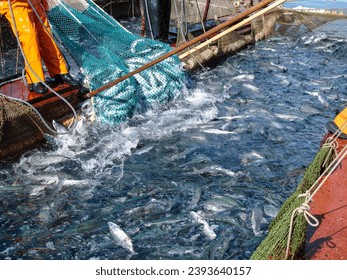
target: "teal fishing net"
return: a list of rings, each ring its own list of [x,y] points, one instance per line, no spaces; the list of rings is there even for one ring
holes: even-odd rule
[[[170,46],[162,42],[141,37],[130,32],[90,0],[63,0],[48,0],[50,9],[48,15],[54,34],[62,41],[64,46],[71,55],[85,77],[85,81],[90,90],[94,90],[152,61],[171,50]],[[132,116],[136,111],[145,108],[152,107],[153,105],[171,101],[182,88],[184,75],[178,56],[173,56],[96,95],[94,99],[94,108],[98,118],[109,123],[117,124]]]

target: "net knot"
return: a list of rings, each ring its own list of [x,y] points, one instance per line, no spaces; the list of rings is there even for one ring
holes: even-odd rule
[[[314,227],[316,227],[320,224],[319,223],[318,219],[311,214],[310,211],[311,208],[310,207],[305,201],[302,205],[295,209],[298,214],[303,214],[307,223]]]
[[[334,153],[334,157],[336,158],[338,153],[337,151],[338,147],[338,143],[334,137],[328,137],[322,147],[325,148],[329,148],[329,152],[327,154],[324,162],[322,166],[326,167],[328,164],[328,162],[333,151]]]
[[[309,224],[314,227],[317,227],[319,224],[319,222],[317,218],[313,216],[310,212],[311,209],[309,205],[309,202],[312,201],[312,197],[309,189],[304,193],[297,196],[300,197],[305,197],[305,201],[300,206],[295,209],[294,210],[292,216],[291,222],[292,224],[296,213],[301,214],[303,214],[308,224]]]

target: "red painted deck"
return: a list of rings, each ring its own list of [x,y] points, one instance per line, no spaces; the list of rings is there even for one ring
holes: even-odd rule
[[[71,109],[57,96],[52,92],[45,94],[39,94],[28,91],[25,85],[21,79],[4,84],[0,89],[1,93],[2,93],[10,97],[14,97],[28,102],[34,106],[42,115],[47,121],[57,120],[71,114]],[[56,92],[63,97],[76,109],[77,109],[82,99],[82,94],[80,86],[72,86],[64,84],[58,85],[54,83],[50,83],[49,86]]]
[[[322,187],[314,197],[314,201],[310,204],[311,208],[311,213],[319,219],[320,225],[316,228],[309,226],[307,233],[308,233],[305,256],[306,259],[319,260],[343,260],[347,259],[347,160],[345,157],[340,164],[329,177]],[[338,153],[347,143],[347,140],[338,139],[339,147]]]

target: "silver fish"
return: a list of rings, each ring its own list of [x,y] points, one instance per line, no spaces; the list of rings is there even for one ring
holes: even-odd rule
[[[263,213],[262,209],[258,208],[255,208],[252,212],[251,219],[251,223],[253,231],[256,236],[260,234],[260,228],[263,215]]]
[[[228,131],[217,129],[207,129],[202,131],[209,134],[225,135],[228,134],[236,134],[236,132],[232,131]]]
[[[202,191],[200,187],[196,189],[195,189],[193,194],[192,199],[188,207],[186,208],[191,209],[192,209],[196,207],[197,207],[197,205],[201,197],[201,195]]]
[[[208,223],[202,216],[197,213],[191,210],[190,215],[192,219],[195,223],[202,224],[203,226],[203,231],[206,236],[210,239],[212,240],[216,238],[216,235],[212,228],[210,227]]]
[[[108,222],[107,225],[108,223],[109,230],[112,236],[115,240],[117,244],[125,249],[127,249],[131,254],[135,254],[135,251],[133,250],[133,246],[132,242],[130,238],[119,226],[112,222]]]

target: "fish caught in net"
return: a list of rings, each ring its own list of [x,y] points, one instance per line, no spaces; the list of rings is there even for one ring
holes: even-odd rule
[[[49,0],[49,19],[55,33],[60,39],[81,70],[90,90],[94,90],[152,61],[171,50],[169,45],[158,41],[140,37],[139,35],[133,34],[127,30],[98,6],[90,0],[67,1]],[[172,56],[164,61],[143,71],[96,95],[94,99],[94,108],[98,118],[109,123],[117,124],[131,116],[137,109],[172,100],[178,93],[182,87],[184,74],[178,56]]]

